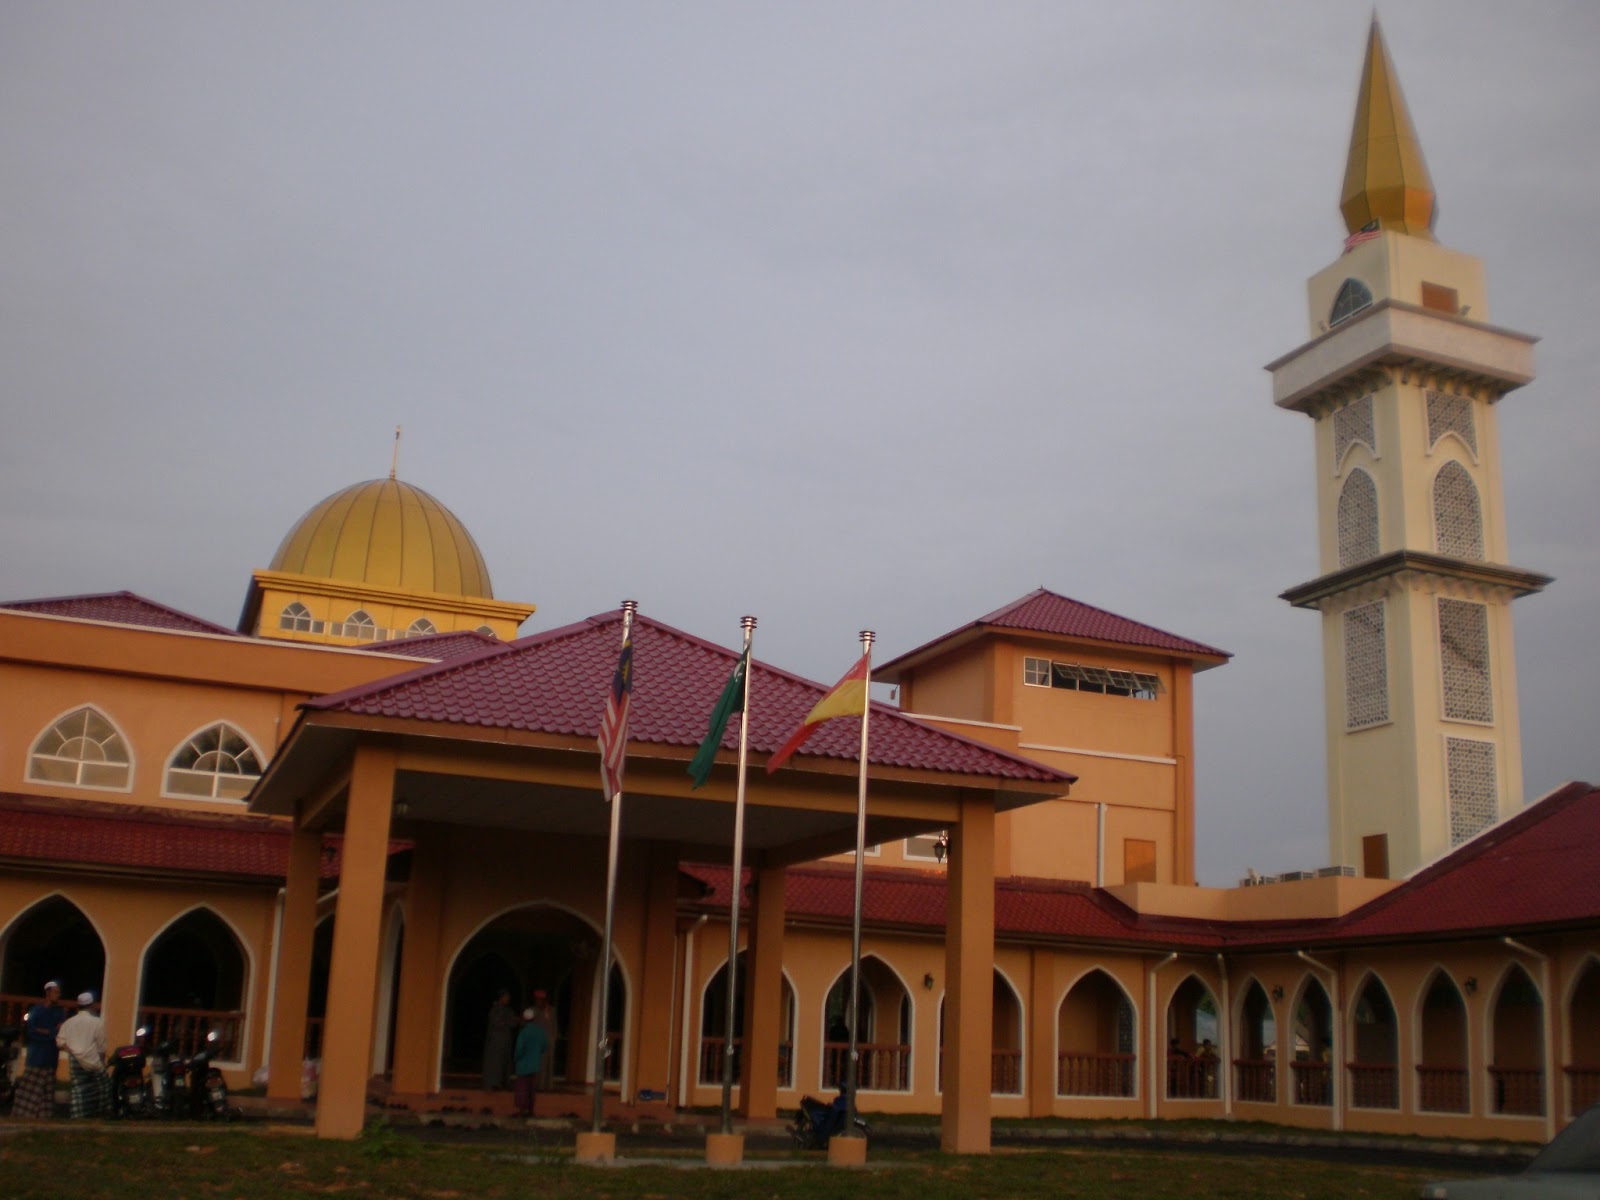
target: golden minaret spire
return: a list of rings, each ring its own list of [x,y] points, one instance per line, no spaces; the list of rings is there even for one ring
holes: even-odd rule
[[[1340,206],[1349,232],[1353,234],[1376,222],[1377,227],[1431,240],[1436,211],[1435,194],[1403,96],[1374,13],[1361,82]]]

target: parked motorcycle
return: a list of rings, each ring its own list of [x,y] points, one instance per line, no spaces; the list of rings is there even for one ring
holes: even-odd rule
[[[220,1070],[211,1064],[219,1037],[216,1030],[207,1033],[205,1043],[184,1063],[182,1092],[185,1105],[181,1108],[175,1106],[175,1114],[195,1119],[234,1120],[240,1115],[238,1110],[229,1106],[226,1081]]]
[[[112,1118],[139,1118],[151,1115],[153,1108],[150,1082],[146,1077],[148,1029],[142,1027],[136,1030],[134,1043],[115,1048],[110,1055],[109,1069],[111,1113]]]
[[[16,1026],[0,1027],[0,1116],[9,1115],[13,1107],[14,1095],[14,1069],[17,1052],[17,1043],[21,1035],[21,1029]]]
[[[841,1085],[837,1097],[829,1104],[809,1096],[803,1096],[789,1128],[792,1140],[802,1149],[825,1149],[832,1137],[845,1133],[849,1119],[849,1112],[846,1087]],[[866,1138],[870,1131],[866,1122],[857,1116],[854,1121],[855,1135]]]

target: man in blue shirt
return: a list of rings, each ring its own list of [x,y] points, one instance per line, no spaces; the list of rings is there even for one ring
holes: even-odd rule
[[[31,1006],[23,1021],[25,1048],[24,1070],[17,1083],[14,1096],[13,1115],[18,1118],[49,1118],[53,1116],[56,1074],[59,1055],[56,1036],[67,1015],[66,1010],[59,1004],[60,984],[52,980],[45,985],[43,1003]]]
[[[533,1006],[523,1011],[523,1023],[517,1034],[513,1053],[514,1101],[517,1115],[525,1118],[533,1116],[534,1102],[540,1073],[548,1047],[548,1035]]]

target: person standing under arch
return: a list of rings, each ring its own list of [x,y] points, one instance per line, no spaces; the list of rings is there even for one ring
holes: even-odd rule
[[[23,1119],[48,1119],[54,1115],[55,1082],[60,1050],[55,1039],[68,1014],[59,1001],[61,985],[53,980],[45,984],[43,1002],[30,1007],[24,1019],[25,1054],[24,1069],[15,1089],[13,1116]]]
[[[482,1080],[484,1089],[489,1091],[502,1090],[506,1087],[511,1067],[513,1041],[518,1021],[517,1014],[511,1005],[510,989],[500,989],[488,1014],[482,1065]]]

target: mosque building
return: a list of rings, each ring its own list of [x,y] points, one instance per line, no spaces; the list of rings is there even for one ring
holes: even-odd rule
[[[1499,399],[1532,379],[1531,338],[1491,324],[1481,265],[1433,240],[1433,192],[1390,60],[1373,23],[1342,203],[1350,236],[1337,260],[1310,280],[1310,340],[1270,366],[1275,403],[1313,418],[1321,574],[1284,597],[1322,614],[1328,729],[1329,866],[1225,889],[1195,886],[1194,677],[1230,654],[1041,588],[877,666],[898,703],[873,705],[859,1030],[860,1107],[879,1113],[939,1113],[946,1149],[985,1153],[993,1117],[1248,1119],[1309,1128],[1543,1140],[1600,1095],[1600,790],[1578,783],[1523,805],[1510,603],[1550,580],[1508,562],[1496,425]],[[578,1114],[598,1073],[610,1113],[651,1116],[719,1101],[729,969],[736,973],[736,1102],[749,1119],[767,1118],[839,1083],[846,1067],[859,725],[833,721],[776,773],[749,772],[743,878],[730,870],[738,728],[730,728],[707,785],[695,791],[685,770],[738,653],[640,614],[632,620],[634,683],[612,959],[601,961],[607,826],[596,739],[623,628],[616,611],[517,637],[535,606],[496,598],[476,542],[447,507],[394,474],[335,492],[306,513],[251,582],[236,629],[124,592],[0,604],[0,1024],[13,1023],[47,978],[101,992],[113,1042],[146,1025],[182,1046],[216,1029],[221,1063],[236,1086],[264,1072],[271,1101],[300,1104],[306,1063],[321,1064],[314,1113],[322,1137],[358,1134],[372,1098],[418,1110],[510,1104],[479,1089],[487,1012],[497,992],[549,991],[558,1013],[554,1087],[539,1097],[540,1115]],[[759,661],[751,667],[750,754],[765,763],[826,689]],[[739,887],[742,951],[729,963],[728,911]]]

